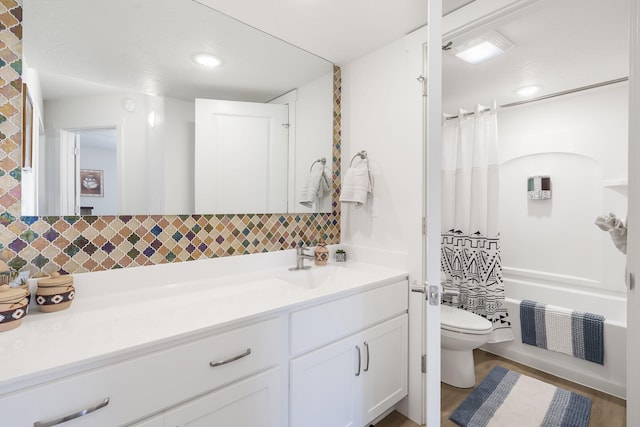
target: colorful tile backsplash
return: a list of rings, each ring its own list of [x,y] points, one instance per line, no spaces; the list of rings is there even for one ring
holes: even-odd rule
[[[288,249],[296,246],[299,241],[314,245],[319,234],[324,234],[328,244],[340,243],[340,205],[338,201],[340,182],[341,106],[341,70],[334,66],[333,119],[333,181],[332,212],[325,214],[251,214],[229,215],[172,215],[53,217],[20,217],[20,195],[22,116],[22,8],[20,0],[0,0],[0,257],[16,270],[29,269],[32,273],[57,271],[75,273],[273,251]]]

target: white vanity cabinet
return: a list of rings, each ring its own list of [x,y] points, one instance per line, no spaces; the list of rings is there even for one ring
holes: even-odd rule
[[[407,305],[407,281],[402,281],[347,298],[314,307],[292,314],[292,352],[308,350],[309,346],[316,349],[292,359],[290,363],[290,427],[364,426],[385,412],[407,395],[408,326]],[[348,333],[347,337],[330,342],[326,340],[343,336]]]
[[[253,376],[261,380],[260,373],[279,366],[286,341],[282,317],[277,317],[247,326],[241,327],[106,366],[6,395],[0,399],[0,426],[9,419],[11,427],[48,426],[82,411],[100,405],[108,398],[108,404],[68,423],[73,426],[108,427],[125,424],[213,391],[216,399],[238,400],[238,387],[246,391],[242,379]],[[279,400],[281,376],[269,385],[269,397]],[[140,425],[150,426],[159,425],[157,421],[149,420]],[[262,383],[254,389],[265,389]],[[185,409],[181,414],[188,414],[189,409]]]
[[[166,412],[164,416],[164,426],[177,427],[200,427],[223,426],[246,427],[282,427],[284,424],[282,419],[281,402],[284,397],[281,392],[281,371],[279,367],[238,382],[222,389],[193,400]]]
[[[380,270],[385,274],[377,275],[368,268],[360,275],[356,267],[331,270],[334,281],[315,288],[266,279],[202,291],[193,304],[201,304],[191,317],[179,319],[179,324],[160,322],[168,308],[160,302],[131,322],[131,317],[100,320],[89,310],[63,313],[74,321],[63,324],[67,345],[55,347],[44,345],[46,336],[35,332],[48,330],[56,317],[33,317],[33,327],[0,343],[0,350],[6,350],[16,338],[41,351],[28,353],[30,365],[37,364],[39,369],[25,369],[21,375],[0,377],[0,426],[23,427],[115,427],[199,427],[223,426],[246,427],[335,427],[368,425],[407,395],[408,281],[403,272]]]

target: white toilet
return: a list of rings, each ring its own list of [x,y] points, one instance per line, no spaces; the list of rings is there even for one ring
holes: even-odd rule
[[[492,323],[481,316],[465,310],[441,304],[441,381],[452,386],[462,388],[469,388],[475,386],[475,379],[473,349],[477,348],[486,343],[492,330]]]

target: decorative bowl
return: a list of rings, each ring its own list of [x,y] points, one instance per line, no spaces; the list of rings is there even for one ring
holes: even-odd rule
[[[70,306],[75,296],[75,289],[73,285],[69,285],[63,286],[38,287],[36,294],[36,302],[41,312],[55,312],[63,310]]]
[[[24,298],[20,303],[14,303],[12,308],[6,309],[0,309],[0,332],[11,330],[16,328],[21,325],[23,317],[27,314],[28,306],[28,299]],[[2,304],[3,307],[7,304]]]

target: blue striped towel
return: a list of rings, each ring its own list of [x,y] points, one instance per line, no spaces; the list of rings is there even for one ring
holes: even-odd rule
[[[560,307],[544,304],[529,300],[523,300],[520,304],[520,313],[522,340],[523,343],[562,353],[603,365],[604,361],[604,316],[595,314],[575,311]]]

